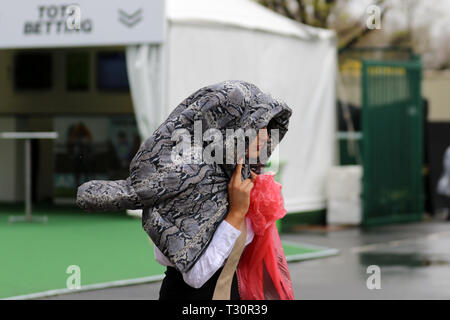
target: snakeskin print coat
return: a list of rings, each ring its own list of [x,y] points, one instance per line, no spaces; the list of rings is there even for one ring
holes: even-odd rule
[[[87,211],[114,211],[128,209],[143,209],[142,226],[155,244],[180,272],[186,272],[192,267],[205,250],[219,224],[226,216],[228,209],[228,197],[227,186],[236,165],[236,159],[242,158],[242,154],[234,152],[231,163],[224,155],[224,161],[209,162],[200,160],[188,162],[184,161],[175,161],[172,153],[177,141],[172,136],[177,129],[183,129],[194,137],[194,123],[201,123],[201,133],[211,128],[218,129],[225,138],[227,129],[257,130],[265,127],[269,130],[278,129],[278,141],[269,138],[267,154],[270,156],[277,144],[285,136],[292,111],[285,103],[263,92],[253,84],[237,80],[228,80],[201,88],[182,101],[148,139],[141,144],[140,148],[130,164],[130,175],[126,180],[108,181],[95,180],[84,183],[77,190],[77,205]],[[224,150],[235,142],[235,136],[231,135],[222,140]],[[250,177],[250,164],[244,163],[242,171],[243,180]],[[194,157],[198,149],[193,148]]]

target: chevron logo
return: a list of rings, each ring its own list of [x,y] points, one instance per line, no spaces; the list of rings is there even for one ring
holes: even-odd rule
[[[125,25],[130,28],[134,26],[139,22],[142,20],[142,9],[138,9],[138,10],[131,14],[126,13],[124,10],[120,9],[119,10],[119,21]]]

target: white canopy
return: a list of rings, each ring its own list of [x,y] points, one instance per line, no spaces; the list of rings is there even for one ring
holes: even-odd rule
[[[279,148],[280,159],[287,162],[281,176],[286,209],[291,212],[325,209],[325,182],[327,171],[335,162],[335,87],[336,49],[334,32],[305,26],[275,13],[250,0],[171,0],[166,2],[167,25],[165,42],[162,46],[154,45],[131,46],[127,48],[127,63],[132,96],[140,133],[143,139],[151,135],[183,99],[201,87],[228,79],[238,79],[254,83],[261,89],[286,102],[293,110],[288,133]]]
[[[221,0],[171,0],[167,2],[166,14],[170,22],[181,23],[203,24],[212,25],[224,25],[279,34],[280,35],[296,37],[302,39],[311,39],[317,37],[329,38],[334,37],[334,33],[327,30],[309,27],[295,22],[264,7],[253,1],[247,0],[229,0],[225,1]]]

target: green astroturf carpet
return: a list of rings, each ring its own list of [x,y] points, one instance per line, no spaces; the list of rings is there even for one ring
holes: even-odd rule
[[[21,206],[0,206],[0,298],[12,297],[57,289],[64,289],[68,278],[71,274],[66,273],[68,266],[75,265],[80,266],[81,286],[121,280],[140,278],[164,274],[165,269],[153,259],[153,246],[141,225],[140,219],[132,218],[123,213],[86,213],[73,207],[50,206],[33,209],[33,215],[47,215],[48,223],[26,223],[22,222],[8,223],[8,216],[24,214]],[[309,258],[327,249],[282,243],[288,261],[303,260],[302,256]]]

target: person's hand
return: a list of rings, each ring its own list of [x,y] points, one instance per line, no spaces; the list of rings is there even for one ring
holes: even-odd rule
[[[229,205],[229,210],[227,216],[225,220],[237,229],[239,229],[245,217],[249,208],[250,202],[250,193],[254,185],[252,181],[257,175],[251,171],[252,179],[246,179],[242,181],[241,179],[242,163],[238,163],[228,185]]]

